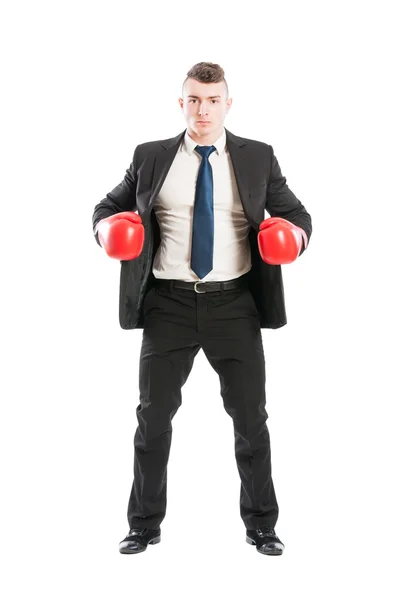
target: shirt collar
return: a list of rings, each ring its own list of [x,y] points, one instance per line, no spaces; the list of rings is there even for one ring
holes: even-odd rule
[[[205,144],[199,144],[192,139],[189,135],[187,130],[186,130],[183,142],[180,149],[182,151],[186,151],[190,155],[192,155],[196,146],[198,145],[201,146]],[[212,144],[216,149],[216,150],[219,155],[226,151],[226,136],[225,127],[223,127],[222,133],[218,139]]]

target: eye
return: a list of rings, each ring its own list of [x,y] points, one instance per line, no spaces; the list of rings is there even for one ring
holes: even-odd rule
[[[219,102],[218,99],[212,99],[212,102],[218,103]],[[190,99],[189,102],[196,102],[196,99]]]

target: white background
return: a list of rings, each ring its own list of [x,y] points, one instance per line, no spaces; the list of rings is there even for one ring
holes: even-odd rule
[[[5,2],[1,16],[2,73],[1,292],[2,391],[1,418],[2,493],[1,498],[2,597],[7,598],[77,599],[245,597],[289,599],[396,598],[396,491],[397,317],[396,273],[397,161],[396,25],[392,2],[228,2],[204,3],[80,2]],[[234,134],[271,143],[289,186],[313,217],[313,235],[306,253],[295,263],[283,268],[288,325],[278,330],[262,330],[267,372],[267,404],[274,482],[280,510],[276,531],[287,547],[282,557],[266,557],[245,542],[245,530],[239,514],[239,477],[235,462],[232,421],[223,408],[218,378],[201,351],[183,391],[183,404],[175,416],[168,474],[168,502],[161,543],[136,556],[120,555],[117,544],[128,533],[127,506],[133,478],[133,439],[137,423],[139,355],[143,330],[123,331],[118,324],[120,265],[97,246],[90,227],[94,206],[123,179],[137,143],[176,136],[186,125],[177,101],[188,69],[202,60],[221,64],[234,102],[224,124]]]

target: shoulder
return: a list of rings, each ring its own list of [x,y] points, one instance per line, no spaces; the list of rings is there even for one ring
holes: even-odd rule
[[[172,147],[181,142],[184,136],[185,132],[184,130],[183,132],[171,138],[166,138],[158,140],[148,141],[141,143],[136,146],[136,151],[146,154],[151,153],[155,153],[162,149],[166,149]]]
[[[227,141],[236,145],[240,147],[245,146],[249,147],[252,151],[260,153],[270,153],[272,150],[272,146],[269,144],[263,141],[236,135],[226,129]]]

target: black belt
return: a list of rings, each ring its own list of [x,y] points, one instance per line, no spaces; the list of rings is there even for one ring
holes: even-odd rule
[[[203,282],[199,281],[193,282],[189,282],[171,279],[156,279],[156,287],[162,287],[171,290],[173,287],[183,289],[188,289],[200,293],[236,289],[241,288],[243,289],[248,287],[248,279],[246,274],[233,280],[216,282],[216,281]]]

